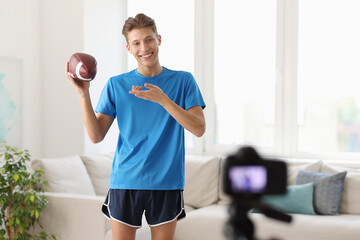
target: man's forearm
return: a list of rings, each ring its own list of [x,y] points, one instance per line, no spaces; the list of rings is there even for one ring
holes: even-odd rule
[[[182,126],[187,130],[195,135],[195,136],[200,137],[204,134],[205,130],[205,120],[200,106],[190,109],[187,111],[182,108],[166,96],[166,97],[162,102],[161,104],[168,113]]]
[[[97,143],[102,141],[106,133],[104,134],[102,133],[100,125],[98,120],[96,116],[91,102],[90,96],[89,94],[85,94],[80,96],[80,101],[82,112],[83,119],[86,130],[90,139],[93,143]]]

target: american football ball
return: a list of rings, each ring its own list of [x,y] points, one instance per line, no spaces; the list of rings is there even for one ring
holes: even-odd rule
[[[73,78],[78,80],[89,81],[93,80],[95,78],[97,71],[97,63],[96,59],[92,56],[88,54],[84,53],[74,53],[70,58],[68,71]]]

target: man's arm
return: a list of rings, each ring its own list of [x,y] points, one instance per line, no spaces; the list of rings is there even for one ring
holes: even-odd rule
[[[107,133],[110,127],[113,122],[114,118],[105,114],[99,113],[95,114],[91,103],[90,96],[89,94],[85,94],[84,96],[80,96],[80,100],[83,118],[84,124],[91,142],[96,143],[98,143],[102,141]]]
[[[158,87],[154,85],[146,83],[145,86],[148,90],[141,91],[142,87],[134,86],[129,93],[134,95],[140,98],[158,103],[182,126],[187,130],[195,135],[195,136],[200,137],[204,134],[206,126],[204,114],[201,106],[195,106],[191,108],[186,111],[174,102]]]
[[[200,137],[205,133],[206,125],[204,116],[203,111],[201,106],[195,106],[187,110],[188,111],[185,110],[169,99],[166,103],[162,105],[177,122],[187,130],[195,135],[195,136]]]
[[[86,81],[76,80],[71,77],[68,73],[68,62],[65,67],[67,77],[73,85],[79,96],[84,124],[87,131],[89,137],[92,142],[95,143],[101,142],[104,138],[110,127],[114,119],[113,117],[103,114],[99,113],[95,114],[91,102],[90,95],[89,91],[90,83]]]

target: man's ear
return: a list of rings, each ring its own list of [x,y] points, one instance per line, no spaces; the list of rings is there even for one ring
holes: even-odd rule
[[[161,35],[157,35],[157,40],[158,38],[159,47],[161,44],[161,39],[162,41]]]
[[[126,48],[128,51],[129,52],[130,52],[130,48],[129,44],[126,44]]]

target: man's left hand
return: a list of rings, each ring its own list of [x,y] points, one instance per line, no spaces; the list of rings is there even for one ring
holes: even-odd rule
[[[161,104],[166,98],[167,97],[166,95],[158,86],[147,83],[145,83],[144,86],[150,90],[142,90],[142,86],[132,86],[132,90],[128,92],[131,94],[134,94],[136,97],[151,101],[157,103]]]

